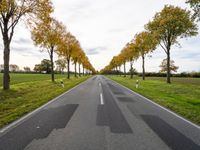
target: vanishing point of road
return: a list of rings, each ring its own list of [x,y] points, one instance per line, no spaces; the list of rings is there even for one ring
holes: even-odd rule
[[[84,150],[200,150],[200,127],[186,120],[172,112],[135,93],[103,76],[94,76],[86,81],[24,117],[8,126],[0,130],[0,150]]]

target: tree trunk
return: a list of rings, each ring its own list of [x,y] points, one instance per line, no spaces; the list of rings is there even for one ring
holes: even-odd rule
[[[83,68],[83,77],[85,75],[84,72],[84,65]]]
[[[75,61],[74,65],[75,63],[75,77],[77,77],[77,63]]]
[[[124,77],[126,77],[126,62],[124,62]]]
[[[50,51],[50,55],[51,67],[51,79],[53,83],[55,81],[54,72],[54,66],[53,57],[54,47],[52,46]]]
[[[142,55],[142,71],[143,69],[142,77],[144,81],[145,79],[145,57],[146,56]]]
[[[68,69],[67,78],[70,79],[70,59],[67,59],[67,67]]]
[[[170,48],[168,48],[167,51],[167,83],[171,83],[171,78],[170,80],[171,75],[170,66]]]
[[[133,63],[131,59],[130,64],[130,69],[131,79],[133,79]]]
[[[119,74],[121,77],[121,64],[119,67]]]
[[[3,39],[4,43],[4,68],[3,83],[3,89],[5,90],[9,90],[10,88],[10,80],[9,69],[10,53],[10,44],[8,34],[8,32],[4,31]]]
[[[79,62],[79,75],[81,78],[81,64]]]

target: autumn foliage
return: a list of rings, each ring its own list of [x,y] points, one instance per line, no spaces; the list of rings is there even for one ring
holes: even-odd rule
[[[130,62],[130,67],[131,79],[133,76],[132,72],[133,68],[133,62],[137,60],[140,56],[142,59],[143,81],[145,78],[145,57],[148,53],[153,52],[158,45],[163,49],[167,56],[167,59],[163,62],[166,63],[165,70],[167,74],[167,83],[171,83],[170,77],[171,75],[171,71],[177,69],[174,65],[174,68],[170,68],[170,63],[174,64],[170,59],[170,54],[172,45],[179,44],[178,39],[197,35],[198,31],[197,24],[192,16],[191,12],[181,8],[170,5],[165,5],[162,11],[156,13],[152,21],[151,21],[145,25],[145,31],[139,33],[135,35],[134,39],[126,45],[118,56],[114,56],[109,65],[100,71],[103,73],[107,71],[120,69],[120,66],[123,65],[125,66],[126,62]],[[198,6],[199,8],[199,0],[190,0],[188,1],[193,7]],[[126,70],[124,68],[124,74],[126,74]]]

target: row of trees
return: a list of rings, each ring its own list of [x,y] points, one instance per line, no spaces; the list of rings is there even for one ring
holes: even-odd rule
[[[18,65],[14,64],[10,64],[9,67],[11,72],[16,72],[20,70]],[[4,65],[2,64],[0,64],[0,72],[3,72],[4,70]]]
[[[75,76],[77,76],[77,65],[79,65],[79,72],[82,64],[83,69],[87,70],[93,73],[95,72],[95,70],[89,61],[88,57],[86,55],[80,45],[79,41],[70,32],[66,30],[65,26],[54,18],[50,18],[47,20],[45,20],[32,29],[32,38],[36,46],[40,46],[41,47],[43,51],[47,51],[49,55],[51,66],[50,64],[51,74],[51,78],[53,82],[54,80],[54,53],[56,53],[59,57],[60,59],[55,63],[66,63],[67,65],[67,69],[68,75],[67,73],[68,80],[70,77],[70,65],[71,61],[72,61],[75,67]]]
[[[0,0],[0,28],[3,39],[4,53],[4,64],[3,87],[4,90],[8,90],[10,87],[9,65],[10,59],[10,46],[14,33],[15,27],[22,19],[30,30],[31,30],[32,38],[37,46],[39,46],[48,52],[50,57],[52,69],[51,71],[52,75],[52,81],[54,81],[53,61],[53,57],[55,52],[61,57],[67,59],[68,69],[68,78],[70,78],[70,62],[72,59],[76,67],[77,63],[78,64],[83,66],[86,69],[92,72],[96,72],[95,71],[81,47],[80,44],[74,36],[68,31],[66,29],[64,25],[55,19],[51,17],[51,13],[54,11],[51,0]]]
[[[41,49],[42,47],[42,51],[44,51],[48,52],[50,60],[50,66],[51,78],[54,83],[55,78],[54,77],[54,52],[58,55],[60,59],[55,63],[67,63],[67,68],[68,74],[67,76],[69,80],[70,76],[70,67],[71,61],[72,61],[75,67],[75,76],[77,76],[77,65],[79,65],[79,72],[82,64],[83,69],[87,70],[93,73],[95,72],[95,70],[89,61],[88,57],[86,55],[80,45],[79,41],[68,31],[67,31],[65,26],[54,18],[49,18],[48,20],[44,20],[35,27],[33,29],[31,33],[32,33],[32,38],[36,46],[40,46]],[[60,68],[63,69],[63,67]]]
[[[53,10],[52,4],[51,4],[50,0],[4,0],[0,0],[0,28],[3,39],[4,55],[4,66],[3,85],[3,89],[7,91],[10,87],[9,65],[10,61],[10,46],[14,33],[15,28],[19,21],[23,19],[29,27],[36,25],[40,20],[44,18],[48,18],[48,17]]]
[[[100,72],[106,72],[115,69],[115,70],[120,69],[123,64],[124,68],[124,72],[126,75],[126,62],[130,62],[130,66],[131,78],[133,78],[133,62],[137,60],[141,56],[142,60],[143,80],[145,80],[145,58],[148,53],[152,52],[156,49],[158,45],[163,49],[166,54],[167,68],[166,67],[167,73],[167,83],[171,83],[170,77],[171,73],[170,64],[171,60],[170,58],[171,46],[175,44],[179,44],[177,40],[181,38],[194,36],[198,34],[198,29],[196,24],[195,19],[199,20],[199,11],[196,11],[196,7],[194,8],[195,12],[192,16],[190,11],[177,7],[170,5],[165,5],[164,9],[160,12],[156,13],[152,21],[148,22],[145,26],[145,30],[135,35],[134,39],[126,45],[118,56],[114,56],[109,65],[108,65]],[[199,0],[191,0],[187,3],[191,3],[191,7],[199,6],[200,2]]]
[[[43,59],[40,64],[36,64],[33,70],[33,72],[39,73],[43,73],[50,74],[52,70],[51,67],[51,61],[47,59]],[[65,74],[64,73],[64,71],[67,67],[67,60],[64,58],[60,59],[59,59],[54,62],[55,73]],[[76,66],[74,63],[74,71],[69,71],[74,74],[75,78],[76,77],[83,75],[92,73],[91,71],[87,70],[85,70],[84,67],[82,69],[80,64],[79,66],[79,69],[76,70]],[[25,67],[24,66],[24,71],[26,71]]]

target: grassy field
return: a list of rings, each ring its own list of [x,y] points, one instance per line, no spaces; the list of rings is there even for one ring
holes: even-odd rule
[[[89,76],[85,77],[77,78],[72,77],[70,80],[66,79],[66,75],[56,75],[56,82],[54,83],[53,84],[50,80],[50,75],[42,74],[41,75],[37,74],[11,74],[11,90],[7,91],[0,90],[0,128],[9,123],[19,118],[25,114],[33,110],[46,103],[50,100],[61,94],[66,91],[89,78]],[[63,80],[65,86],[63,89],[61,86],[60,81]],[[2,81],[2,74],[0,74],[0,84]],[[2,90],[2,84],[0,87]]]
[[[48,74],[19,74],[11,73],[10,75],[11,81],[11,85],[15,84],[28,82],[33,81],[49,80],[50,79],[50,75]],[[65,78],[65,76],[67,75],[57,74],[55,75],[57,79],[64,78]],[[4,74],[0,73],[0,88],[2,85],[2,81],[3,75]]]
[[[110,78],[138,93],[167,108],[174,111],[175,112],[197,124],[200,125],[200,78],[172,78],[172,84],[166,84],[165,79],[166,78],[149,77],[144,81],[143,81],[138,77],[134,77],[134,79],[130,79],[129,77],[123,78],[125,77],[115,76],[107,76]],[[139,87],[137,90],[135,87],[135,83],[138,78],[139,80]]]

